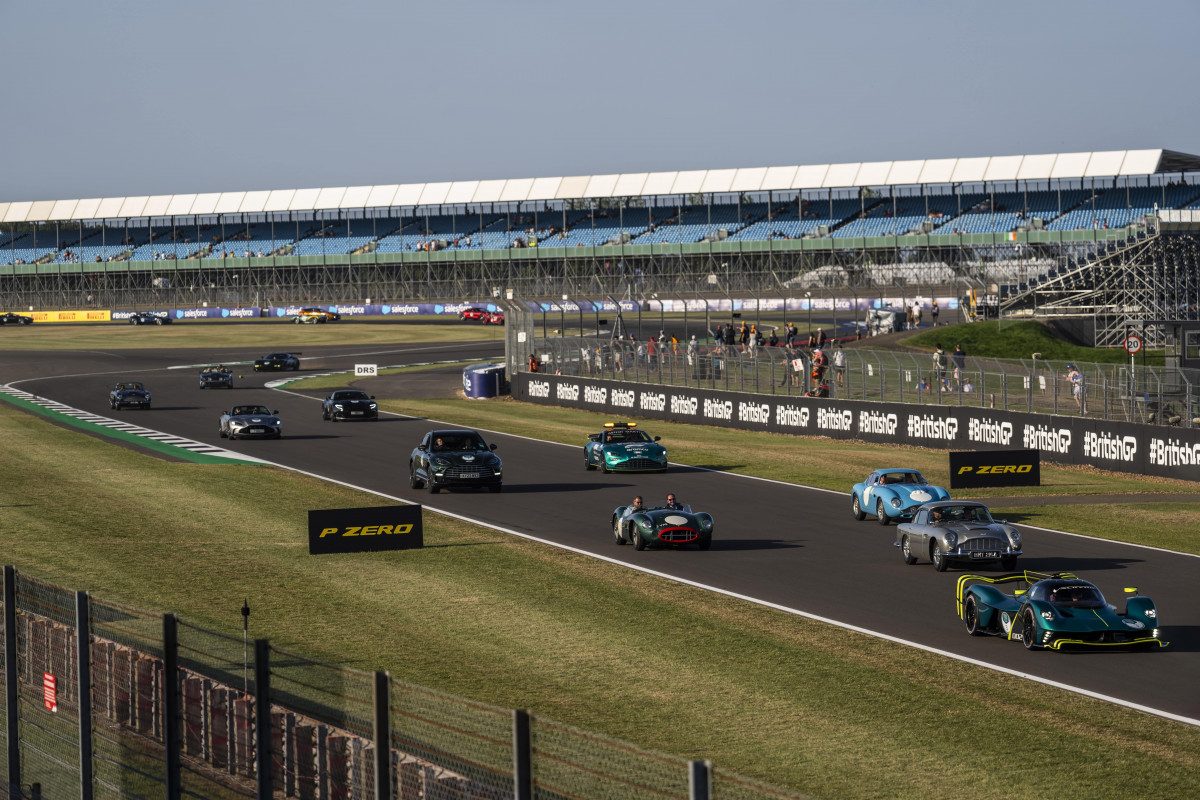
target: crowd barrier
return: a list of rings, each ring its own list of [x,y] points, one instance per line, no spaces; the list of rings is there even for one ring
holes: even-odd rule
[[[600,412],[616,418],[627,416],[785,434],[813,435],[883,444],[961,450],[1020,448],[1038,449],[1044,462],[1090,466],[1114,471],[1200,481],[1200,430],[1099,419],[1085,416],[1047,414],[960,405],[923,405],[895,402],[809,397],[799,394],[768,394],[712,388],[702,385],[668,385],[566,375],[520,372],[512,377],[512,394],[517,400]]]
[[[157,614],[102,600],[20,573],[9,565],[3,571],[3,671],[0,675],[0,796],[14,800],[121,798],[298,798],[302,800],[565,800],[576,798],[628,800],[801,800],[803,796],[735,775],[710,764],[652,752],[523,711],[504,709],[391,679],[385,672],[369,673],[312,659],[257,641],[196,627],[172,614]]]

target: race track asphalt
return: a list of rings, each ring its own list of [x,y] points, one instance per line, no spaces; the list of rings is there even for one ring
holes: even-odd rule
[[[232,391],[198,389],[198,364],[246,362],[263,354],[258,351],[125,351],[0,353],[0,371],[6,383],[77,408],[204,442],[574,548],[671,577],[991,665],[1200,724],[1200,558],[1022,526],[1025,553],[1020,568],[1041,571],[1072,571],[1096,583],[1121,608],[1124,586],[1137,586],[1156,601],[1170,647],[1159,651],[1026,652],[1018,642],[969,637],[955,614],[954,589],[960,569],[937,574],[928,562],[906,567],[893,543],[896,527],[852,520],[847,494],[674,465],[666,474],[624,475],[584,471],[582,448],[537,441],[535,428],[525,437],[485,433],[505,462],[504,492],[444,491],[437,496],[408,488],[408,454],[426,430],[446,423],[386,415],[378,422],[332,423],[321,420],[319,398],[327,393],[266,389],[279,374],[255,374],[246,364]],[[670,491],[717,519],[712,550],[636,550],[614,545],[609,524],[613,509],[640,493],[655,505]],[[502,344],[440,344],[306,348],[301,375],[351,369],[355,363],[373,362],[383,366],[501,356]],[[282,441],[228,441],[217,438],[217,416],[233,403],[262,403],[279,410],[286,436]],[[110,411],[106,393],[120,379],[144,380],[155,396],[153,411]],[[374,394],[443,392],[448,385],[445,376],[380,378],[378,384],[356,383]],[[796,458],[805,458],[805,439],[796,438]]]

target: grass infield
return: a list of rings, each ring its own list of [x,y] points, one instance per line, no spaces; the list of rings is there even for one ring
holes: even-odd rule
[[[364,669],[386,668],[397,678],[503,706],[515,707],[689,758],[707,758],[724,768],[823,798],[994,798],[1014,795],[1014,766],[1020,770],[1020,797],[1059,798],[1065,786],[1075,798],[1188,797],[1200,795],[1200,729],[677,584],[433,514],[426,516],[426,549],[393,553],[310,557],[306,545],[306,509],[379,505],[377,497],[273,467],[172,463],[84,436],[0,403],[0,459],[11,466],[0,487],[4,561],[36,576],[145,608],[177,611],[192,621],[237,634],[243,597],[251,604],[251,634],[316,657]],[[512,406],[528,430],[528,408],[510,402],[434,407],[461,416]],[[869,454],[853,451],[841,459],[856,468]]]

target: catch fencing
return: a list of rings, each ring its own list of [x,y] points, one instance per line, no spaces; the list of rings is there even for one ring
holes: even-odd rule
[[[1200,371],[1111,363],[1075,363],[1079,377],[1072,376],[1069,362],[1040,359],[980,358],[946,351],[939,367],[932,354],[828,345],[822,349],[828,363],[821,373],[814,372],[812,351],[804,347],[674,343],[611,338],[565,336],[536,338],[530,351],[537,361],[536,369],[546,373],[639,383],[764,394],[831,397],[836,399],[984,408],[1035,413],[1085,416],[1092,419],[1181,427],[1200,426]],[[510,369],[529,371],[531,363],[528,358],[510,363]]]
[[[705,800],[800,799],[804,796],[766,785],[700,762],[643,750],[627,743],[518,710],[499,708],[391,679],[386,672],[369,673],[318,661],[284,649],[192,625],[171,614],[150,613],[25,575],[10,566],[4,568],[2,707],[0,799],[121,798],[299,798],[303,800]]]

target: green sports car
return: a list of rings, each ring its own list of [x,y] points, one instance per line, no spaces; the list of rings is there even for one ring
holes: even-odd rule
[[[605,431],[589,435],[585,448],[585,466],[587,470],[595,470],[598,466],[605,472],[646,472],[651,471],[666,472],[668,465],[666,448],[658,443],[660,437],[651,437],[642,430],[638,430],[636,422],[605,422]]]
[[[1108,603],[1095,585],[1070,573],[1045,574],[1028,571],[998,576],[963,575],[957,582],[957,608],[969,634],[975,636],[991,635],[1022,642],[1027,649],[1054,649],[1103,646],[1161,648],[1168,644],[1160,638],[1160,625],[1155,605],[1149,598],[1138,596],[1136,587],[1125,588],[1128,597],[1122,613]],[[996,587],[995,583],[1021,582],[1027,586],[1008,595]]]
[[[678,547],[689,544],[696,544],[700,550],[709,550],[712,543],[714,520],[710,514],[703,512],[693,512],[690,506],[643,508],[630,505],[615,508],[611,520],[614,539],[617,545],[633,544],[636,550],[643,551],[648,545]]]

